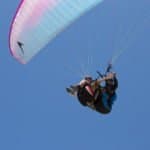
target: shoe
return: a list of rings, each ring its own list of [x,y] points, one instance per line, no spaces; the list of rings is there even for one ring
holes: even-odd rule
[[[74,90],[71,88],[66,88],[66,90],[69,94],[74,95]]]

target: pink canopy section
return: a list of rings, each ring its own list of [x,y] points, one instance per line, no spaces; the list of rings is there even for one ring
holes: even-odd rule
[[[86,12],[91,9],[95,6],[102,2],[102,0],[85,0],[87,1],[81,0],[22,0],[17,10],[12,22],[10,29],[9,40],[9,44],[12,55],[20,62],[24,64],[25,64],[36,54],[41,50],[54,38],[67,27],[78,18]]]

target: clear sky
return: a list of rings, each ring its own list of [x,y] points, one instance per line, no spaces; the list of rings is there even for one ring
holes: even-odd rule
[[[2,0],[0,7],[0,85],[0,150],[82,150],[92,150],[96,149],[109,150],[146,150],[150,149],[150,116],[150,100],[149,95],[150,71],[149,67],[150,63],[150,32],[149,28],[150,24],[150,0],[144,0],[140,1],[134,0],[106,0],[100,5],[84,15],[62,33],[31,61],[26,65],[19,64],[10,54],[8,44],[8,35],[11,21],[20,0]],[[118,99],[114,105],[112,113],[108,115],[102,115],[80,105],[77,100],[66,93],[65,88],[71,84],[78,82],[81,78],[80,74],[85,71],[97,78],[96,70],[103,71],[110,58],[115,50],[119,52],[121,48],[125,50],[116,62],[114,68],[117,73],[119,80]]]

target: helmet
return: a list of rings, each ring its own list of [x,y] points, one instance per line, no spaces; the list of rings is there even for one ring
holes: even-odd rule
[[[92,77],[90,76],[85,76],[85,78],[84,79],[88,81],[92,81]]]

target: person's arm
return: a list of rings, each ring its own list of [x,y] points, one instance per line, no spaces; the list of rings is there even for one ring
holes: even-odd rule
[[[91,86],[90,85],[86,85],[85,88],[91,96],[94,96],[94,92]]]
[[[102,78],[97,79],[96,82],[99,84],[104,81],[111,79],[113,79],[115,77],[115,73],[110,73],[106,76],[105,76]]]

